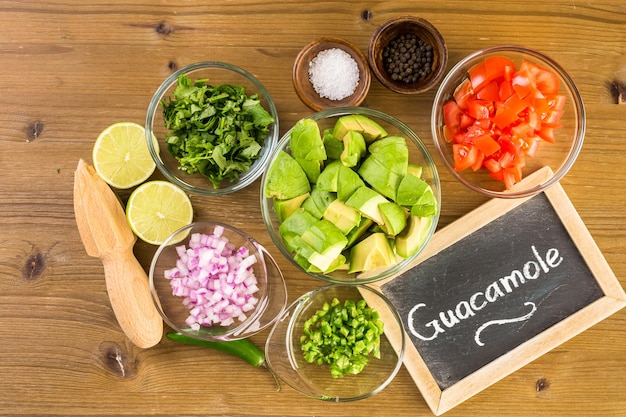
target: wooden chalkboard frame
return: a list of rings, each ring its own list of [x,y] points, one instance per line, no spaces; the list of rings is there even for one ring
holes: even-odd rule
[[[543,355],[578,334],[626,306],[626,294],[561,185],[557,183],[544,192],[576,247],[587,264],[604,295],[595,301],[503,355],[452,385],[442,390],[434,378],[416,347],[409,341],[406,345],[404,364],[433,413],[439,416],[515,371]],[[437,254],[446,248],[532,198],[528,197],[517,199],[494,199],[442,229],[435,234],[422,254],[405,271],[412,268]],[[554,174],[549,168],[544,168],[527,177],[523,182],[537,184]],[[383,286],[403,273],[403,271],[387,279],[370,285],[384,293]],[[388,335],[389,340],[398,350],[402,335]],[[380,306],[383,317],[390,313]]]

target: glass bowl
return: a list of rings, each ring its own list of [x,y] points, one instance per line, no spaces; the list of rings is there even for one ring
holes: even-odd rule
[[[504,45],[477,51],[464,58],[453,67],[443,80],[436,94],[432,107],[431,128],[435,146],[449,172],[459,181],[470,189],[489,197],[508,198],[517,198],[530,196],[539,193],[562,179],[576,161],[583,144],[586,126],[586,116],[582,99],[574,82],[564,69],[551,58],[540,52],[522,46]],[[487,58],[501,56],[511,59],[519,70],[521,60],[527,60],[548,70],[557,75],[559,82],[558,94],[566,98],[560,122],[561,126],[553,129],[555,143],[548,143],[542,139],[537,141],[539,146],[534,157],[525,156],[525,166],[522,171],[522,178],[544,167],[549,167],[554,174],[541,183],[526,187],[518,182],[508,190],[503,182],[492,178],[486,168],[474,171],[470,168],[460,171],[455,170],[455,163],[452,148],[452,143],[447,140],[444,119],[444,105],[453,98],[455,91],[468,77],[468,71]]]
[[[271,370],[284,382],[295,390],[309,397],[327,401],[344,402],[367,398],[383,390],[393,379],[401,367],[405,349],[405,335],[402,322],[396,311],[388,299],[381,293],[367,286],[342,285],[334,284],[316,289],[305,294],[288,307],[272,328],[268,337],[265,348],[266,360]],[[362,372],[355,375],[349,374],[339,378],[332,377],[328,365],[319,365],[305,360],[300,341],[303,334],[304,323],[323,306],[325,302],[330,304],[335,297],[343,305],[346,300],[354,301],[365,300],[367,305],[379,313],[384,324],[384,330],[380,340],[380,360],[371,356]]]
[[[164,320],[171,328],[190,337],[203,340],[235,340],[245,338],[270,326],[283,311],[287,301],[287,293],[283,276],[276,263],[262,245],[237,228],[219,222],[195,222],[176,231],[158,248],[151,262],[149,273],[150,292],[157,309]]]
[[[261,82],[247,71],[231,64],[219,62],[198,62],[180,69],[173,73],[158,87],[149,104],[145,124],[146,136],[148,147],[157,167],[166,178],[188,192],[204,195],[222,195],[240,190],[254,182],[261,174],[268,163],[271,151],[278,141],[279,129],[278,113],[270,95]],[[260,133],[266,137],[256,140],[262,146],[260,151],[249,168],[240,172],[234,180],[224,179],[215,186],[208,178],[199,173],[188,173],[181,170],[179,161],[169,152],[166,138],[170,134],[169,129],[165,126],[164,109],[163,103],[172,99],[180,76],[186,76],[193,82],[206,79],[209,85],[214,86],[225,84],[240,86],[244,87],[246,96],[258,95],[259,103],[269,114],[273,119],[266,132]],[[154,135],[158,142],[157,148],[150,139]],[[252,116],[247,115],[245,120],[249,120]]]
[[[439,218],[441,199],[441,193],[438,173],[433,158],[421,140],[412,129],[396,118],[380,111],[361,107],[338,107],[321,111],[307,117],[317,122],[322,134],[324,130],[332,128],[340,117],[348,115],[365,116],[378,124],[387,132],[388,136],[400,136],[404,138],[409,150],[409,163],[421,166],[422,170],[421,177],[431,188],[436,202],[436,214],[428,218],[430,223],[422,228],[423,232],[422,236],[423,242],[419,250],[410,256],[404,258],[396,256],[398,262],[390,266],[364,272],[358,272],[349,273],[346,268],[340,268],[328,273],[315,272],[304,268],[296,259],[281,237],[279,227],[281,223],[277,214],[274,200],[267,197],[265,192],[268,182],[268,173],[276,159],[281,151],[291,154],[290,139],[293,127],[282,137],[272,155],[268,169],[262,177],[260,198],[263,219],[272,240],[284,256],[301,270],[320,280],[331,283],[365,284],[381,280],[390,277],[408,267],[421,252],[435,232]]]

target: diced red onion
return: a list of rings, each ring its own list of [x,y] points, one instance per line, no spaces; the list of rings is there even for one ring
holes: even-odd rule
[[[237,248],[223,235],[224,227],[216,226],[212,234],[195,233],[190,236],[188,247],[181,245],[175,248],[179,257],[175,267],[164,272],[165,278],[169,279],[173,295],[181,297],[183,303],[189,310],[189,315],[185,321],[186,325],[197,331],[202,326],[226,326],[247,320],[247,314],[254,309],[259,299],[253,295],[259,291],[258,282],[252,267],[258,261],[255,255],[251,255],[246,247]]]

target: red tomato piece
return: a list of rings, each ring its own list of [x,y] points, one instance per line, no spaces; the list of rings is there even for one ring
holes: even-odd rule
[[[526,70],[533,75],[536,86],[538,90],[545,94],[558,94],[560,83],[558,75],[551,71],[545,68],[526,60],[522,60],[520,64],[520,71]]]
[[[500,100],[499,91],[500,87],[498,82],[494,80],[484,85],[481,89],[476,92],[476,96],[478,99],[490,101],[495,102]]]
[[[563,111],[561,110],[549,110],[546,114],[542,121],[542,125],[544,126],[551,127],[560,127],[561,125],[560,120],[563,113]]]
[[[467,99],[474,96],[474,91],[470,80],[467,79],[459,85],[456,89],[453,95],[454,96],[454,100],[461,109],[465,109],[467,107],[466,104]]]
[[[466,111],[469,116],[475,119],[487,119],[491,117],[493,112],[493,103],[489,101],[485,100],[475,99],[468,99],[466,103],[467,107]]]
[[[464,114],[463,110],[462,110],[454,100],[449,100],[443,107],[443,114],[444,124],[454,133],[458,131],[460,127],[462,118]]]
[[[500,144],[490,135],[484,134],[473,139],[474,144],[485,156],[489,156],[499,151],[501,148]]]
[[[472,88],[476,91],[480,89],[483,85],[489,82],[487,75],[484,61],[482,61],[470,68],[468,72]]]
[[[543,127],[541,129],[537,131],[538,136],[542,138],[544,140],[550,143],[555,143],[554,127],[541,126]]]
[[[530,95],[533,95],[537,89],[534,81],[534,77],[526,70],[519,70],[513,77],[511,81],[512,86],[517,95],[521,98],[524,98]]]
[[[455,165],[455,170],[460,171],[464,170],[471,167],[476,161],[477,155],[477,148],[470,144],[453,144],[453,154]]]

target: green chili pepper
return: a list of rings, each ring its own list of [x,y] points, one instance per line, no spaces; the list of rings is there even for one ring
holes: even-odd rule
[[[213,349],[239,357],[251,365],[258,367],[262,367],[268,370],[274,379],[278,392],[280,389],[280,385],[274,373],[267,365],[264,352],[247,339],[243,339],[228,341],[213,341],[201,340],[190,337],[178,332],[167,333],[167,338],[173,341],[183,343],[190,344]]]

